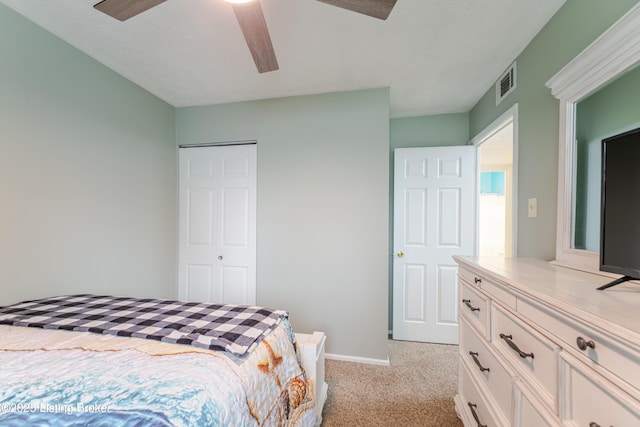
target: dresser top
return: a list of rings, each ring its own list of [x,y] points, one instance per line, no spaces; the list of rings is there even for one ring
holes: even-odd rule
[[[461,266],[474,270],[492,280],[532,298],[564,311],[583,321],[607,330],[640,346],[640,282],[626,282],[603,291],[596,290],[597,288],[614,280],[613,278],[558,266],[543,260],[520,258],[475,257],[454,256],[454,258]]]

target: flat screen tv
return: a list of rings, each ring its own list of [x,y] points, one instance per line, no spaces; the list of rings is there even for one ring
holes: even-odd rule
[[[640,128],[602,140],[602,172],[600,238],[600,270],[623,275],[624,276],[597,289],[603,290],[628,280],[640,279]]]

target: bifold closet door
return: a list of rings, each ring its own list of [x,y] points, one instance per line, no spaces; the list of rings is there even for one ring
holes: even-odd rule
[[[180,148],[179,159],[179,298],[183,300],[219,303],[246,304],[253,305],[256,301],[256,170],[257,151],[255,144],[241,145],[213,146]]]

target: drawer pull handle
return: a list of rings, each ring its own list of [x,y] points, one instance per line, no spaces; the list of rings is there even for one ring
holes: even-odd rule
[[[590,422],[589,427],[601,427],[600,425],[595,422]],[[613,427],[612,425],[611,427]]]
[[[470,402],[468,402],[468,405],[477,424],[477,427],[488,427],[485,425],[481,424],[478,416],[475,410],[476,407],[477,409],[477,405]]]
[[[517,353],[518,353],[520,357],[524,359],[530,356],[533,360],[534,358],[534,354],[532,353],[526,353],[519,349],[519,347],[512,341],[513,339],[512,335],[506,335],[501,333],[499,336],[502,339]]]
[[[484,368],[481,364],[478,358],[479,354],[478,352],[474,352],[470,351],[469,353],[470,355],[473,359],[476,365],[477,365],[481,372],[488,371],[486,372],[490,372],[490,369],[488,368]]]
[[[482,281],[483,280],[477,277],[474,278],[474,283],[477,284],[481,283]]]
[[[472,312],[476,311],[480,311],[480,308],[476,307],[473,307],[471,304],[471,300],[467,299],[463,299],[462,301]]]
[[[579,336],[576,341],[577,343],[578,348],[583,351],[587,350],[588,348],[595,349],[595,344],[593,340],[588,340],[590,341],[585,340],[583,337]]]

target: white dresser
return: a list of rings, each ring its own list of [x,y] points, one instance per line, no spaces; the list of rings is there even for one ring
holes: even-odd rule
[[[466,427],[518,426],[529,427],[559,426],[602,427],[640,427],[640,283],[626,283],[601,292],[595,289],[613,279],[556,266],[541,260],[519,259],[454,257],[459,266],[460,357],[459,386],[455,400],[457,413]]]

